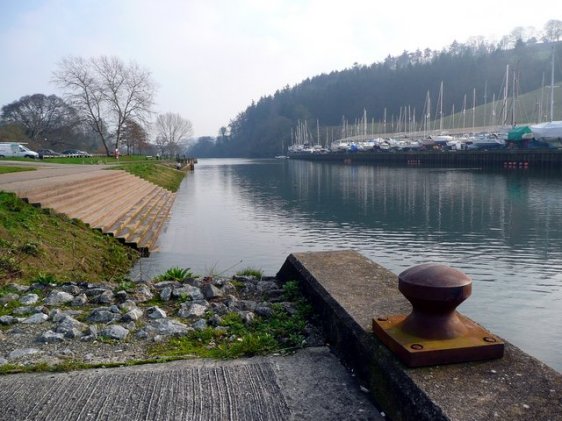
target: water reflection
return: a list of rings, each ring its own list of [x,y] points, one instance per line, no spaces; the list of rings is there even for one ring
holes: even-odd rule
[[[312,250],[355,249],[397,273],[412,265],[429,261],[446,263],[466,272],[474,280],[473,297],[461,306],[461,311],[558,369],[562,370],[562,357],[553,351],[562,341],[562,333],[558,327],[562,310],[562,179],[519,172],[484,172],[476,170],[452,170],[344,165],[295,161],[207,160],[198,164],[195,173],[186,178],[177,197],[171,220],[160,239],[160,250],[136,268],[136,274],[158,273],[171,266],[191,267],[197,273],[222,272],[230,273],[246,266],[261,267],[267,274],[274,274],[290,252]]]

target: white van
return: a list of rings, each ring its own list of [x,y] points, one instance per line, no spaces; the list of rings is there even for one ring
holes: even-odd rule
[[[24,144],[15,142],[0,142],[0,158],[9,157],[23,157],[37,159],[39,158],[39,154],[31,150],[24,146]]]

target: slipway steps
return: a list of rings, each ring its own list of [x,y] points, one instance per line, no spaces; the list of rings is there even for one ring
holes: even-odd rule
[[[155,249],[158,236],[168,217],[176,194],[126,172],[117,170],[100,170],[88,173],[87,177],[76,177],[72,175],[51,178],[49,184],[29,182],[13,191],[20,197],[34,205],[49,209],[74,219],[79,219],[93,228],[115,237],[124,243],[137,249],[146,256]]]

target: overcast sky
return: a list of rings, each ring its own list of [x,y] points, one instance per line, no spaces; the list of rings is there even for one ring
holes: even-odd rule
[[[355,63],[366,64],[381,61],[388,55],[399,55],[403,50],[440,49],[455,41],[464,42],[475,35],[497,40],[517,26],[531,26],[541,30],[549,19],[562,19],[554,14],[551,0],[535,0],[526,7],[521,7],[512,1],[484,0],[461,1],[441,0],[412,1],[356,0],[335,1],[326,0],[0,0],[0,107],[25,96],[36,93],[63,95],[49,81],[61,58],[72,55],[85,57],[115,55],[126,61],[132,60],[150,71],[158,85],[155,112],[177,112],[193,122],[195,136],[216,135],[221,126],[226,125],[250,104],[286,85],[293,86],[308,77],[350,67]]]

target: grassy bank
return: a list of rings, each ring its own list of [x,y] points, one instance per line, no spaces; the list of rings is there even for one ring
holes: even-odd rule
[[[0,284],[16,281],[28,283],[39,280],[51,281],[86,280],[92,282],[115,281],[126,275],[138,256],[137,252],[120,244],[117,240],[90,229],[83,223],[33,207],[10,193],[0,192]]]
[[[15,281],[32,282],[41,279],[62,282],[70,280],[86,280],[92,282],[109,282],[118,280],[127,274],[138,257],[138,253],[114,239],[91,229],[81,222],[41,210],[27,204],[12,194],[0,192],[0,284]],[[94,158],[55,158],[48,161],[54,163],[117,164],[115,168],[124,170],[171,191],[177,191],[185,175],[184,171],[176,170],[174,162],[147,160],[143,157],[124,157],[118,161],[110,157]],[[0,166],[0,173],[34,170],[34,167]]]
[[[175,170],[175,163],[166,163],[164,160],[157,163],[153,161],[145,161],[143,162],[132,162],[124,163],[114,168],[124,170],[130,173],[153,183],[170,191],[175,192],[177,191],[185,175],[185,172],[180,170]]]

